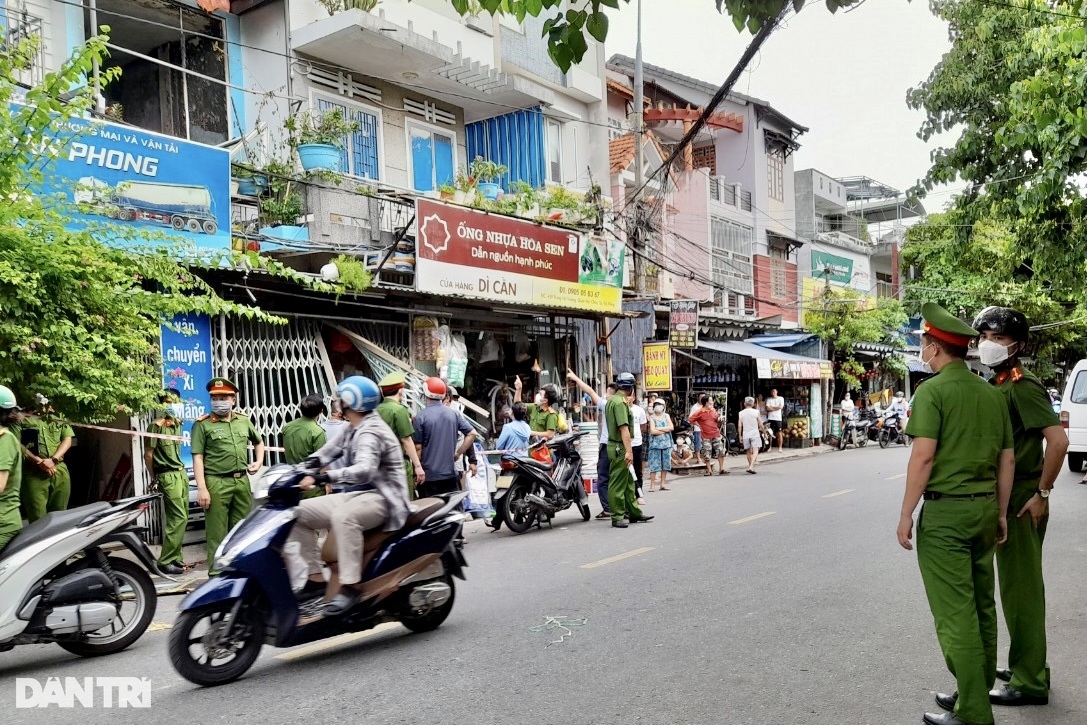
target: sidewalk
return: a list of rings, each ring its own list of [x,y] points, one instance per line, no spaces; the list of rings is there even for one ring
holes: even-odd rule
[[[807,458],[832,452],[836,449],[826,444],[802,449],[786,448],[779,453],[775,447],[764,453],[760,453],[757,460],[756,468],[768,464]],[[731,472],[748,468],[746,454],[728,455],[725,460],[725,469]],[[700,466],[680,470],[674,469],[669,478],[700,477],[705,468]],[[716,462],[713,468],[716,472]]]

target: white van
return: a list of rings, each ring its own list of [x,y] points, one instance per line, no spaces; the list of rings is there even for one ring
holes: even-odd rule
[[[1077,473],[1081,472],[1084,463],[1087,459],[1087,359],[1078,361],[1067,381],[1061,403],[1060,420],[1067,433],[1069,440],[1067,458],[1069,470]]]

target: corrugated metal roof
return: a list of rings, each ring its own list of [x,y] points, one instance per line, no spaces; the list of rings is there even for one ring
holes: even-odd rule
[[[754,335],[747,338],[748,341],[763,347],[778,349],[783,349],[792,347],[816,337],[816,336],[810,333],[802,333],[798,334],[770,334]]]
[[[762,359],[825,363],[829,361],[797,355],[770,349],[750,342],[732,340],[712,341],[699,339],[697,347],[720,352],[729,353],[751,358]]]

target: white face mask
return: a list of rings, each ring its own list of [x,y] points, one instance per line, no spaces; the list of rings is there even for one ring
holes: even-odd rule
[[[664,411],[664,406],[656,405],[653,408],[654,413],[658,414],[658,415],[663,413]]]
[[[925,360],[924,352],[929,346],[926,346],[921,350],[919,358],[924,373],[933,373],[934,371],[930,363],[935,359],[936,355],[934,355],[929,360]],[[935,343],[930,345],[936,347]]]
[[[1009,348],[993,340],[983,340],[979,342],[977,347],[979,355],[980,361],[988,367],[995,367],[1008,360],[1010,356]]]

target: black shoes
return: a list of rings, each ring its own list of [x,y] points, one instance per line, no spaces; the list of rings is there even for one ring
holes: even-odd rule
[[[947,713],[925,713],[921,722],[931,725],[971,725],[948,711]]]
[[[1011,669],[1006,668],[997,668],[996,673],[996,678],[1002,681],[1006,682],[1010,682],[1012,675]]]
[[[160,565],[157,567],[161,572],[167,575],[174,576],[180,575],[184,573],[184,569],[179,563],[170,563],[172,564]]]
[[[956,692],[951,694],[937,693],[935,697],[936,704],[943,709],[949,712],[953,712],[958,698],[958,693]]]
[[[628,528],[629,524],[625,521],[612,521],[612,527],[617,528]]]
[[[646,523],[651,521],[655,516],[646,516],[630,516],[629,519],[630,523]]]
[[[1027,694],[1017,690],[1008,685],[1004,685],[989,692],[989,696],[990,702],[995,705],[1010,706],[1047,705],[1049,701],[1048,696],[1040,696]]]

